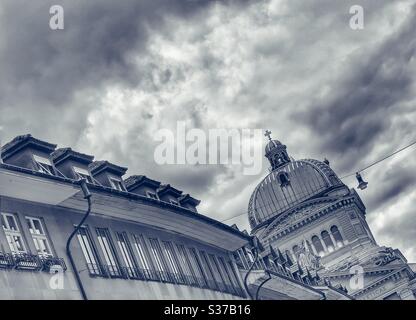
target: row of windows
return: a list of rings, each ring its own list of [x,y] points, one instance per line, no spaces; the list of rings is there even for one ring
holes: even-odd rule
[[[53,175],[56,173],[63,177],[65,176],[54,167],[49,159],[35,155],[33,156],[38,168],[38,171],[46,174]],[[76,176],[81,179],[85,179],[89,183],[99,185],[101,185],[97,180],[92,177],[88,171],[82,168],[76,167],[74,165],[73,169]],[[109,180],[112,188],[116,190],[126,192],[127,190],[122,180],[114,177],[110,177]],[[146,194],[147,197],[157,200],[160,200],[157,193],[147,191]],[[179,202],[173,199],[170,199],[169,202],[170,203],[177,206],[181,206]]]
[[[1,213],[1,222],[10,250],[13,254],[28,253],[27,245],[21,231],[20,222],[15,214],[5,213]],[[36,250],[39,256],[51,256],[53,255],[52,251],[45,227],[41,219],[35,217],[25,216],[25,222],[29,231]]]
[[[96,237],[102,256],[98,254],[94,239],[88,227],[83,227],[78,234],[78,239],[88,267],[90,274],[94,276],[107,276],[117,278],[126,278],[158,281],[196,286],[220,291],[238,295],[243,295],[236,272],[231,261],[224,257],[211,254],[204,251],[198,251],[194,248],[188,248],[181,244],[176,244],[169,241],[161,241],[156,238],[146,238],[140,234],[132,234],[130,243],[129,236],[126,232],[115,232],[115,244],[108,229],[102,228],[95,228]]]
[[[312,236],[311,241],[305,240],[306,244],[311,251],[320,256],[323,256],[334,251],[338,248],[340,248],[344,245],[344,241],[342,236],[337,226],[333,225],[330,229],[330,233],[326,230],[322,231],[319,238],[317,235]],[[299,257],[301,246],[295,244],[292,248],[292,253],[288,250],[286,250],[286,253],[290,254],[296,259]]]
[[[116,241],[114,244],[108,228],[96,228],[96,240],[103,255],[98,254],[97,248],[88,228],[84,227],[79,230],[77,237],[89,271],[91,275],[159,281],[197,286],[203,288],[208,288],[237,295],[244,295],[239,283],[239,278],[230,260],[224,257],[211,254],[204,251],[200,251],[167,241],[160,241],[156,238],[146,238],[142,235],[132,235],[132,245],[126,232],[115,232]],[[10,250],[14,254],[22,254],[29,253],[28,246],[22,230],[22,226],[17,216],[10,213],[1,213],[1,222]],[[38,256],[43,257],[53,257],[51,244],[44,223],[40,218],[25,216],[25,221]]]
[[[150,198],[151,198],[155,200],[160,200],[159,196],[157,195],[158,194],[153,192],[147,191],[146,194],[147,197]],[[181,206],[179,202],[173,199],[171,199],[170,198],[169,203],[177,206]]]
[[[65,177],[65,175],[59,171],[56,167],[54,167],[50,159],[36,155],[33,155],[33,157],[38,169],[38,171],[46,174],[53,175],[57,174],[62,177]],[[75,176],[81,179],[85,179],[89,183],[94,184],[101,185],[97,180],[92,177],[88,170],[78,167],[74,166],[73,169]],[[127,191],[122,181],[117,178],[112,177],[109,179],[111,185],[113,189],[120,191]]]

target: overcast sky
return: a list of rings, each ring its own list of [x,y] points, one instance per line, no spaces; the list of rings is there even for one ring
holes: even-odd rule
[[[200,212],[220,220],[246,212],[251,192],[268,171],[265,161],[261,175],[244,176],[240,166],[180,166],[174,165],[158,166],[153,159],[155,131],[162,128],[175,129],[177,121],[184,120],[190,128],[270,128],[273,137],[286,144],[290,155],[296,159],[306,158],[329,159],[334,170],[341,176],[356,170],[416,139],[416,80],[415,0],[322,0],[218,1],[178,0],[102,0],[34,1],[2,0],[0,4],[0,106],[3,143],[20,134],[32,133],[35,137],[65,146],[129,167],[128,175],[141,174],[170,183],[202,200]],[[363,175],[369,183],[368,189],[359,192],[366,204],[368,221],[379,243],[400,248],[410,260],[416,261],[416,153],[413,148],[366,171]],[[49,27],[49,7],[61,3],[65,14],[65,30],[52,31]],[[354,4],[363,5],[365,12],[365,29],[356,31],[349,27],[349,9]],[[226,223],[236,223],[243,229],[249,227],[245,214]],[[352,188],[357,182],[352,178],[344,181]]]

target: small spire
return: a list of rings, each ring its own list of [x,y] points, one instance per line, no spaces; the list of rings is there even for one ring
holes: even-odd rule
[[[270,244],[270,253],[272,257],[273,260],[275,260],[280,257],[278,255],[272,246]]]
[[[273,133],[269,130],[266,130],[264,136],[268,137],[269,141],[273,140],[271,138],[271,133]]]
[[[281,263],[285,263],[285,259],[282,253],[278,247],[277,250],[277,254]]]
[[[294,265],[293,264],[292,259],[290,257],[288,253],[286,253],[286,259],[285,259],[287,264],[290,266]]]

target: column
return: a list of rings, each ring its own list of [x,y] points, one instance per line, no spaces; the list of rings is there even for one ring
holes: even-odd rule
[[[330,236],[330,238],[332,242],[334,247],[334,251],[338,248],[335,240],[331,232],[329,230],[328,232]]]
[[[322,235],[318,235],[318,237],[320,240],[325,252],[329,252],[327,247],[321,236]]]
[[[319,255],[312,241],[310,242],[313,253],[318,256]]]

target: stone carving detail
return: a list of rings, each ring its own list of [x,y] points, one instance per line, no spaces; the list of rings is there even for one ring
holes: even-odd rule
[[[371,258],[367,261],[366,261],[364,265],[367,266],[383,266],[399,258],[395,253],[393,249],[391,248],[385,248],[377,253],[377,255]]]
[[[334,272],[338,272],[347,271],[353,266],[358,264],[364,267],[380,267],[386,265],[391,262],[400,258],[396,254],[392,248],[383,248],[382,250],[378,250],[376,253],[372,254],[370,258],[361,262],[360,263],[360,259],[355,256],[351,256],[351,257],[347,259],[342,261],[333,267],[327,271]]]
[[[279,232],[285,229],[299,221],[300,221],[307,216],[310,215],[318,210],[328,206],[328,202],[324,203],[317,203],[298,210],[297,210],[281,221],[277,221],[275,222],[271,225],[270,226],[265,233],[265,236],[269,235],[272,232]]]
[[[347,271],[353,266],[359,264],[359,260],[356,256],[352,256],[347,259],[342,261],[333,267],[328,270],[328,271],[333,272],[338,272]]]
[[[320,257],[314,254],[307,244],[305,240],[304,239],[301,246],[297,257],[299,265],[303,268],[302,269],[306,268],[311,271],[312,270],[318,270],[322,268],[322,266],[320,262]]]

